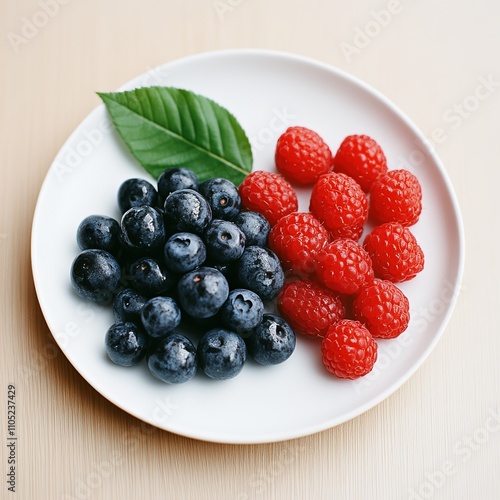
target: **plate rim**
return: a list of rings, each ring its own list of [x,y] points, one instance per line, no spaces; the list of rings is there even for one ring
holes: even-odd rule
[[[32,275],[37,299],[49,331],[66,358],[88,384],[102,396],[117,407],[136,418],[162,430],[186,437],[208,442],[228,444],[253,444],[277,442],[300,438],[333,428],[365,413],[379,404],[394,393],[407,382],[422,365],[436,346],[447,327],[456,307],[464,274],[465,262],[465,240],[464,223],[457,196],[448,173],[433,147],[427,147],[427,153],[438,168],[439,173],[445,185],[450,201],[459,244],[457,266],[455,270],[453,294],[442,322],[423,352],[408,370],[374,398],[339,417],[334,418],[304,427],[299,428],[293,432],[288,431],[282,432],[276,431],[262,435],[256,434],[238,439],[206,436],[207,433],[178,429],[174,422],[169,422],[166,427],[140,416],[133,410],[125,408],[110,395],[105,394],[82,374],[78,365],[67,352],[65,348],[56,336],[50,323],[48,311],[36,272],[35,257],[37,241],[36,230],[42,200],[50,182],[49,175],[59,154],[73,139],[82,127],[104,108],[104,104],[100,103],[78,124],[57,151],[46,173],[38,194],[32,221],[30,246]],[[184,57],[176,58],[156,66],[158,68],[192,63],[213,58],[223,58],[229,56],[247,56],[285,59],[290,62],[310,65],[331,73],[349,83],[355,85],[381,102],[406,124],[413,134],[425,144],[430,144],[425,136],[404,111],[378,90],[359,78],[331,64],[306,56],[283,51],[243,48],[206,51]],[[119,87],[117,91],[127,88],[135,81],[145,76],[148,72],[143,72]]]

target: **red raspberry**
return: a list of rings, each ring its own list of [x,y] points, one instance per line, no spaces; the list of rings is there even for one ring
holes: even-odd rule
[[[329,173],[321,176],[313,187],[310,202],[310,210],[325,226],[331,232],[333,237],[350,237],[362,233],[362,227],[368,217],[368,201],[366,195],[355,181],[345,174]]]
[[[407,328],[410,319],[409,306],[409,301],[402,291],[396,286],[392,282],[378,279],[374,279],[372,283],[363,287],[353,301],[353,314],[355,319],[363,324],[370,332],[374,338],[390,339],[398,336]]]
[[[279,295],[277,304],[280,314],[290,325],[295,331],[311,337],[324,337],[329,327],[345,317],[345,309],[339,296],[334,292],[321,286],[313,281],[307,280],[296,280],[285,284]]]
[[[377,359],[377,344],[368,330],[360,322],[349,320],[341,320],[329,328],[327,334],[324,338],[322,344],[322,361],[328,371],[341,378],[351,379],[355,379],[365,375],[371,371]]]
[[[294,212],[281,218],[270,231],[268,238],[269,247],[277,254],[284,268],[293,270],[300,276],[306,276],[314,272],[316,265],[316,255],[330,240],[330,236],[328,232],[319,221],[310,213],[304,213]]]
[[[394,282],[400,282],[409,280],[415,277],[424,267],[424,255],[414,236],[409,229],[398,223],[390,222],[376,227],[364,240],[364,247],[372,259],[373,268],[376,276],[380,278]]]
[[[278,171],[291,181],[300,184],[309,184],[315,182],[320,175],[330,171],[332,164],[332,154],[329,147],[317,133],[307,128],[296,126],[287,129],[280,137],[277,142],[275,156],[275,160]]]
[[[269,222],[272,226],[283,216],[298,210],[298,202],[296,194],[291,186],[284,177],[278,174],[265,171],[254,171],[244,179],[239,188],[242,204],[246,209],[261,213]]]
[[[370,213],[374,219],[381,223],[388,222],[398,222],[405,226],[409,226],[414,224],[418,221],[422,208],[422,192],[420,184],[416,177],[409,171],[402,169],[400,170],[393,170],[378,178],[372,185],[370,192]]]
[[[350,239],[340,238],[328,244],[318,253],[317,259],[318,261],[316,271],[317,276],[320,282],[327,287],[342,294],[352,294],[357,293],[362,286],[372,281],[374,275],[370,258],[367,252],[357,243]]]
[[[386,158],[381,148],[375,140],[365,135],[352,135],[345,138],[341,144],[334,158],[334,171],[346,174],[353,178],[361,187],[363,191],[368,192],[373,182],[382,174],[388,171]]]

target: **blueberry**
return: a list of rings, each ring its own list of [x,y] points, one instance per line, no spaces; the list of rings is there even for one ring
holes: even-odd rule
[[[185,232],[173,234],[167,241],[164,248],[165,265],[170,271],[180,273],[185,273],[194,269],[202,265],[206,258],[206,249],[205,245],[200,237],[194,234]]]
[[[163,248],[166,240],[166,236],[164,223],[162,215],[152,207],[148,206],[140,206],[131,208],[123,214],[121,221],[121,228],[120,239],[125,248],[131,251],[144,254],[148,253],[152,253],[157,250]]]
[[[148,257],[144,257],[135,261],[130,265],[127,277],[130,284],[136,291],[149,297],[162,294],[168,291],[174,285],[174,279],[169,271],[156,259]]]
[[[117,221],[113,218],[99,215],[92,215],[85,218],[80,224],[77,230],[77,242],[81,250],[92,249],[99,249],[107,251],[115,255],[120,246],[119,239],[120,227]]]
[[[146,336],[133,322],[115,322],[108,330],[105,336],[105,345],[107,353],[110,359],[115,363],[122,366],[131,366],[137,364],[146,353],[148,341]]]
[[[201,235],[212,219],[212,215],[210,207],[205,199],[200,193],[191,189],[183,189],[174,192],[167,197],[164,207],[165,213],[164,217],[166,226],[169,230],[175,232],[189,232]]]
[[[84,299],[101,304],[107,304],[111,303],[113,296],[119,289],[121,277],[121,269],[119,264],[115,258],[109,253],[103,250],[95,249],[88,249],[80,253],[73,262],[71,269],[71,279],[74,290]]]
[[[173,331],[180,324],[181,318],[181,311],[175,300],[170,297],[162,297],[158,296],[151,299],[145,304],[141,312],[142,324],[147,332],[151,337],[158,338],[162,337]]]
[[[269,249],[256,246],[249,246],[245,250],[242,256],[235,264],[238,281],[241,287],[249,289],[258,294],[262,300],[272,300],[277,296],[284,283],[284,274],[279,260],[275,253]]]
[[[177,287],[178,296],[180,304],[185,311],[190,315],[196,318],[207,318],[215,315],[227,299],[229,292],[229,288],[227,280],[221,272],[213,268],[205,267],[200,268],[186,273],[179,281]]]
[[[256,212],[250,211],[246,211],[244,212],[240,212],[233,221],[242,231],[245,234],[247,246],[266,246],[268,235],[270,231],[270,224],[264,216]]]
[[[158,195],[156,190],[153,185],[144,179],[136,178],[129,179],[122,183],[118,191],[118,204],[122,214],[131,208],[146,205],[152,206],[157,203]]]
[[[236,225],[229,221],[214,219],[209,225],[205,231],[204,237],[207,249],[207,254],[213,261],[221,264],[225,264],[239,259],[245,250],[245,236],[241,230]]]
[[[262,301],[259,296],[250,290],[242,289],[235,289],[230,292],[228,298],[221,308],[219,312],[220,321],[224,327],[232,329],[238,333],[242,333],[251,330],[262,322],[264,311],[264,306]]]
[[[117,293],[113,302],[113,312],[116,321],[121,322],[131,321],[133,322],[140,323],[141,319],[141,311],[147,300],[146,298],[134,290],[129,288],[127,288]]]
[[[159,201],[163,204],[166,199],[172,192],[184,189],[198,190],[198,181],[195,173],[183,167],[171,168],[165,170],[159,177],[157,182]]]
[[[213,217],[218,219],[231,220],[240,212],[241,200],[237,187],[229,180],[222,178],[212,178],[199,185],[199,191],[206,199],[212,210]]]
[[[264,314],[263,321],[254,330],[252,334],[247,340],[248,349],[250,353],[257,362],[263,365],[275,365],[286,361],[292,354],[295,348],[296,342],[296,338],[294,332],[287,322],[280,317],[272,314]]]
[[[200,367],[207,376],[213,379],[222,380],[233,378],[241,372],[247,357],[247,349],[244,341],[237,333],[221,328],[215,328],[207,332],[200,340],[197,351]]]
[[[148,368],[153,375],[164,382],[173,384],[186,382],[192,378],[197,372],[197,358],[196,349],[190,340],[184,336],[176,333],[172,333],[160,341],[154,348],[149,355],[148,360]]]

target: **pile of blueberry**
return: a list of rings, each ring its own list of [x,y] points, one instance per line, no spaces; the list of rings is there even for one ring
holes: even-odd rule
[[[283,286],[284,276],[279,259],[266,245],[270,227],[268,221],[256,212],[240,211],[241,202],[237,187],[225,178],[213,178],[199,184],[195,173],[184,168],[170,168],[158,178],[157,188],[144,179],[129,179],[119,187],[118,204],[123,215],[120,223],[108,216],[92,215],[83,220],[77,229],[77,242],[82,251],[72,263],[71,278],[74,289],[82,298],[104,305],[112,304],[115,322],[105,334],[105,345],[109,358],[120,366],[136,365],[145,355],[150,372],[165,383],[182,383],[193,377],[199,368],[210,378],[222,380],[234,377],[241,371],[249,353],[259,364],[268,365],[281,363],[290,357],[295,347],[295,333],[280,316],[265,313],[264,302],[275,298]],[[201,335],[195,348],[196,331]],[[189,338],[180,331],[191,332]]]

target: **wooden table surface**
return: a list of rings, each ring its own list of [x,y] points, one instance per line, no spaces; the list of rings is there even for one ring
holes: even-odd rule
[[[500,4],[492,0],[419,0],[380,0],[351,2],[347,0],[187,0],[121,0],[1,0],[0,5],[0,166],[3,176],[0,185],[1,372],[3,405],[0,412],[2,477],[0,497],[26,499],[363,499],[500,499],[500,363],[498,222],[500,174]],[[455,312],[438,346],[414,376],[392,396],[368,412],[344,424],[309,437],[266,445],[224,445],[197,441],[155,429],[121,411],[91,388],[62,354],[43,320],[33,285],[30,260],[30,232],[37,195],[53,158],[71,132],[99,102],[96,89],[115,89],[133,77],[171,60],[204,51],[231,48],[268,48],[305,55],[339,67],[373,85],[404,110],[429,138],[437,127],[446,131],[446,139],[435,147],[447,169],[461,205],[466,233],[466,266],[462,289]],[[15,494],[8,491],[7,384],[15,385],[17,434]]]

